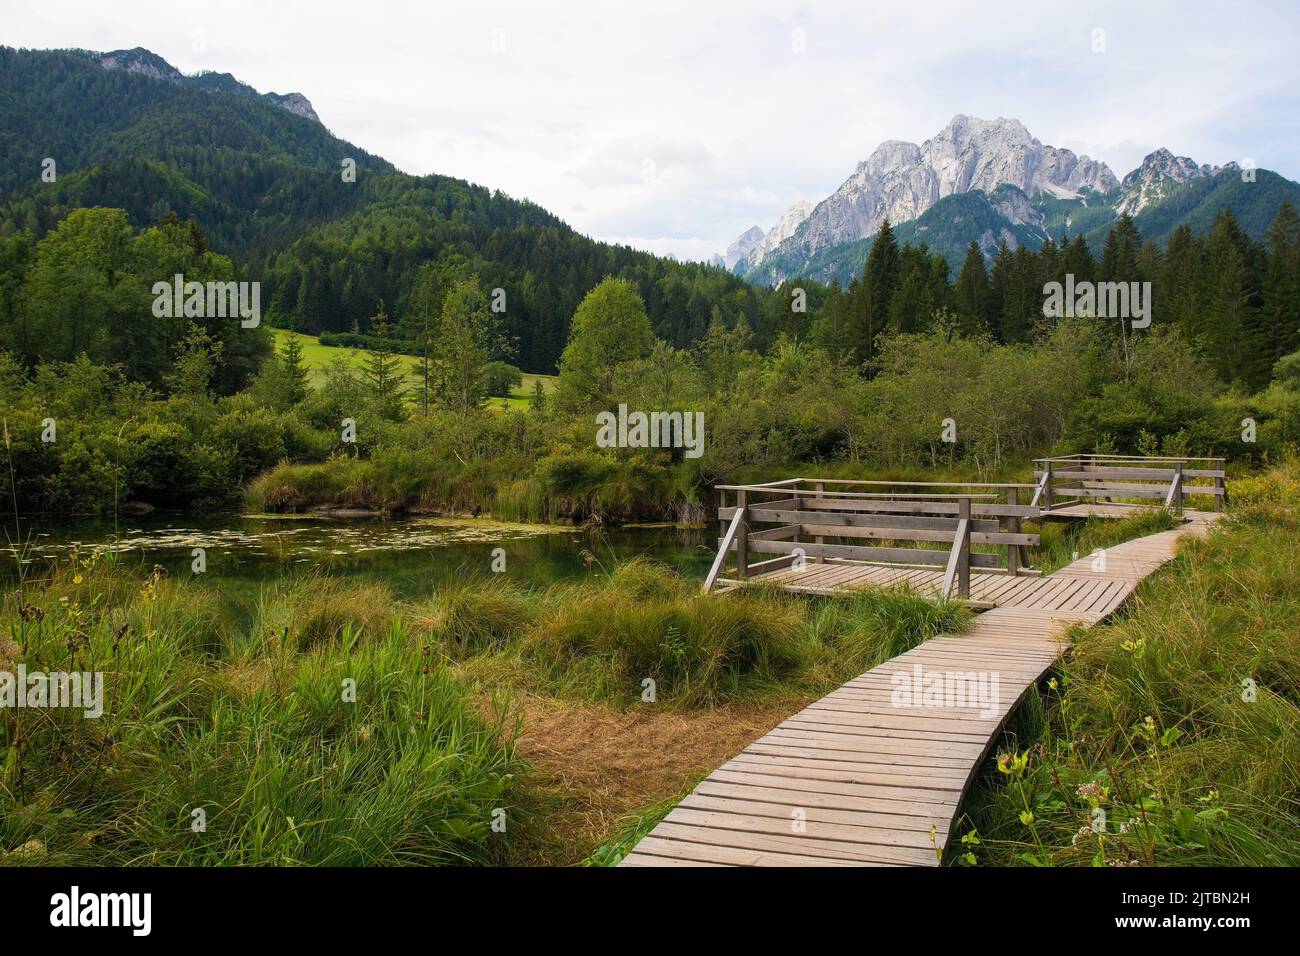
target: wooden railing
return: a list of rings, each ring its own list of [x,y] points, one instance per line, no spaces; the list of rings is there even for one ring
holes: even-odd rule
[[[1159,502],[1165,507],[1181,511],[1189,498],[1199,495],[1211,497],[1213,511],[1221,511],[1228,501],[1223,458],[1190,458],[1078,454],[1035,460],[1037,484],[1032,502],[1045,510],[1098,500],[1115,501]]]
[[[1019,484],[863,481],[795,478],[766,484],[717,486],[720,496],[719,518],[723,527],[719,550],[704,586],[707,592],[720,579],[729,556],[734,554],[737,580],[809,562],[867,563],[913,567],[943,567],[943,596],[969,597],[971,568],[1006,574],[1038,574],[1027,566],[1026,549],[1039,543],[1039,535],[1021,532],[1021,521],[1039,516],[1038,506],[1021,504],[1021,496],[1036,486]],[[751,563],[751,553],[777,556]],[[972,545],[997,547],[998,551],[974,551]]]

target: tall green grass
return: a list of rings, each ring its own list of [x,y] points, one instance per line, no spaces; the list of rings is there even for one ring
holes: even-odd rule
[[[626,705],[649,699],[671,706],[690,707],[773,694],[798,694],[832,687],[941,631],[956,631],[964,627],[969,613],[957,604],[937,604],[909,590],[868,591],[849,599],[806,598],[755,586],[723,595],[701,593],[698,584],[652,562],[638,558],[592,576],[589,581],[530,593],[482,579],[449,587],[416,613],[415,623],[453,659],[464,662],[470,672],[495,681],[506,673],[531,690],[572,698]]]
[[[255,627],[272,633],[287,621],[288,638],[268,647],[261,637],[232,640],[225,623],[213,618],[214,595],[199,586],[81,561],[55,571],[49,579],[5,598],[0,619],[9,638],[0,647],[3,669],[103,671],[105,706],[101,719],[87,719],[79,709],[6,711],[0,730],[0,862],[70,864],[232,864],[323,865],[488,863],[505,858],[506,843],[491,827],[494,811],[513,808],[514,775],[522,766],[512,747],[513,728],[479,714],[464,687],[447,669],[421,657],[399,624],[371,633],[358,621],[382,622],[367,605],[376,593],[339,584],[323,592],[319,581],[286,585],[267,597]]]
[[[1113,624],[1080,632],[1074,651],[1003,748],[1028,757],[1023,766],[1007,762],[981,779],[964,808],[983,843],[971,850],[977,862],[1097,865],[1300,865],[1300,595],[1295,559],[1300,552],[1300,468],[1293,464],[1262,477],[1234,482],[1234,511],[1223,528],[1206,541],[1187,543],[1175,564],[1142,586],[1129,611]],[[1104,812],[1104,832],[1094,832],[1093,810]]]
[[[247,620],[231,617],[215,589],[122,564],[110,556],[73,556],[0,602],[0,669],[100,671],[105,675],[104,715],[90,720],[79,710],[15,710],[0,724],[0,861],[8,864],[321,865],[498,863],[527,858],[529,834],[543,830],[525,810],[542,806],[519,781],[526,767],[513,746],[518,727],[506,720],[498,691],[512,685],[554,697],[632,706],[646,701],[681,709],[765,696],[774,699],[819,693],[940,631],[960,629],[968,612],[902,591],[868,593],[842,602],[803,598],[761,588],[706,596],[696,583],[643,559],[596,571],[586,583],[531,590],[490,577],[459,580],[418,605],[402,606],[385,587],[311,573],[289,575],[264,586]],[[504,818],[509,837],[491,826]]]

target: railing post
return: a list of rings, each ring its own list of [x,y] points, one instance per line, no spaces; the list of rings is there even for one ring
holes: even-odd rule
[[[1045,463],[1045,472],[1043,492],[1044,510],[1050,511],[1052,506],[1052,498],[1053,494],[1052,485],[1052,475],[1053,463],[1049,458]]]
[[[1020,562],[1020,546],[1016,544],[1009,544],[1007,552],[1007,571],[1013,576],[1018,573]],[[1016,515],[1009,515],[1007,521],[1007,528],[1009,533],[1019,533],[1021,529],[1020,517]],[[1018,505],[1018,490],[1010,487],[1007,492],[1007,505],[1012,506]]]
[[[969,599],[970,593],[970,532],[971,500],[965,497],[959,500],[959,539],[954,546],[960,548],[960,555],[958,565],[958,594],[961,599]]]
[[[747,491],[740,489],[737,493],[737,506],[738,512],[741,516],[741,522],[736,536],[737,548],[737,576],[742,579],[747,578],[748,574],[748,556],[747,537],[748,525],[746,512],[747,506]]]
[[[1213,503],[1213,511],[1218,512],[1223,511],[1227,498],[1225,477],[1216,476],[1214,480],[1214,485],[1216,492]],[[1222,462],[1220,466],[1215,468],[1216,471],[1223,471],[1223,465],[1227,462]],[[1224,492],[1219,495],[1220,491]]]
[[[815,490],[820,494],[824,492],[824,482],[815,482]],[[819,535],[815,537],[815,544],[820,545],[824,544],[824,536]],[[826,562],[824,556],[819,554],[815,559],[815,563],[821,564]],[[801,508],[803,504],[803,499],[799,499]]]

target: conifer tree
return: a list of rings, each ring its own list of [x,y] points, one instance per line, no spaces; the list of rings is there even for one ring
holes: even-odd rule
[[[372,398],[376,404],[380,417],[389,421],[398,421],[405,417],[404,404],[407,390],[403,380],[404,375],[399,356],[393,345],[389,323],[384,304],[380,301],[376,313],[369,322],[373,342],[362,365],[362,377]]]
[[[977,335],[987,333],[988,329],[986,322],[990,292],[983,254],[977,241],[972,240],[968,247],[965,259],[958,275],[954,294],[954,302],[961,330],[965,335]]]

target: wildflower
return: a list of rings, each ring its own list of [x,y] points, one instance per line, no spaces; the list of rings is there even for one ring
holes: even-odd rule
[[[1021,823],[1026,826],[1030,826],[1034,820],[1034,814],[1030,811],[1026,810],[1020,812],[1019,817]]]
[[[1028,751],[1019,754],[1012,752],[999,755],[997,763],[998,770],[1003,774],[1013,777],[1020,777],[1027,768],[1028,760]]]
[[[1090,825],[1085,825],[1080,827],[1074,836],[1071,842],[1073,846],[1077,846],[1080,840],[1089,838],[1093,832]]]
[[[1077,795],[1084,798],[1094,807],[1099,806],[1108,798],[1109,792],[1108,787],[1103,786],[1094,781],[1079,785],[1076,791]]]

